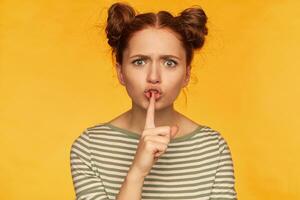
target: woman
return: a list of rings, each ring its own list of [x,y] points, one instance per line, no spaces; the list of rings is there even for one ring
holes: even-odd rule
[[[190,78],[190,73],[193,51],[202,47],[207,33],[206,23],[207,18],[203,10],[196,6],[186,9],[178,16],[174,17],[166,11],[161,11],[156,14],[152,13],[137,14],[130,5],[122,3],[116,3],[109,7],[106,30],[109,45],[111,46],[116,59],[116,68],[119,81],[126,89],[128,94],[132,100],[132,108],[108,122],[98,124],[87,128],[73,143],[70,156],[72,176],[77,199],[111,199],[126,200],[149,199],[180,199],[184,200],[201,199],[236,199],[235,182],[233,166],[230,150],[224,138],[216,131],[207,126],[200,125],[173,109],[173,103],[183,87],[187,86]]]

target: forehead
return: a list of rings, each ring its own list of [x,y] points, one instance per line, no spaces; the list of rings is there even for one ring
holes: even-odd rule
[[[134,33],[128,43],[128,47],[125,51],[124,53],[128,55],[128,56],[136,54],[157,55],[165,54],[169,54],[174,55],[179,57],[183,57],[184,55],[184,49],[182,46],[177,34],[176,34],[169,29],[165,29],[147,28]]]

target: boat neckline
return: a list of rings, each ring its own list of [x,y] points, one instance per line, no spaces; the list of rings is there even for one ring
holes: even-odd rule
[[[135,138],[139,139],[141,135],[136,132],[131,131],[117,126],[111,124],[110,122],[105,122],[107,123],[102,124],[107,126],[113,130],[115,130],[124,133],[129,136]],[[176,137],[170,140],[170,142],[173,142],[182,141],[190,138],[201,130],[205,126],[197,124],[199,125],[192,131],[182,136]]]

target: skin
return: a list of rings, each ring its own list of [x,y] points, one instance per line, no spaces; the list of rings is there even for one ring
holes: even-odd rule
[[[195,129],[198,125],[173,109],[173,103],[179,94],[181,89],[188,84],[190,76],[190,66],[186,66],[185,59],[185,52],[178,39],[174,33],[168,29],[162,29],[148,28],[143,30],[136,32],[129,41],[128,46],[123,53],[123,63],[117,65],[118,78],[120,82],[126,89],[128,94],[132,100],[132,108],[120,116],[110,122],[110,123],[127,130],[141,134],[136,153],[132,164],[116,198],[118,200],[130,199],[135,200],[140,200],[143,186],[144,180],[154,164],[162,154],[166,152],[170,140],[174,138],[190,132]],[[156,86],[161,89],[162,95],[160,99],[156,100],[153,93],[150,99],[146,98],[143,91],[150,86]],[[161,55],[172,55],[178,58],[165,57],[162,59]],[[136,57],[137,53],[147,56],[147,58]]]
[[[169,29],[146,28],[135,33],[129,41],[127,47],[123,53],[123,62],[116,64],[117,73],[119,81],[126,89],[128,94],[132,100],[132,108],[110,122],[111,123],[122,128],[138,133],[142,133],[145,127],[147,110],[150,105],[149,99],[144,96],[144,90],[151,85],[160,87],[163,93],[160,99],[154,103],[155,113],[153,118],[156,126],[172,126],[177,125],[179,129],[177,137],[181,136],[194,130],[199,125],[189,119],[174,109],[174,102],[180,93],[181,89],[189,83],[190,77],[190,66],[186,66],[186,58],[185,52],[177,35]],[[160,57],[164,55],[171,55],[176,57]],[[135,56],[139,54],[147,56],[146,58],[139,56]]]

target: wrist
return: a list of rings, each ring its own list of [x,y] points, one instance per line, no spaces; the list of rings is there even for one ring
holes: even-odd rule
[[[140,171],[133,168],[129,168],[131,169],[129,170],[126,178],[128,179],[126,180],[135,181],[133,182],[137,181],[141,181],[143,182],[145,178],[145,174],[144,176],[141,172],[138,172]]]

